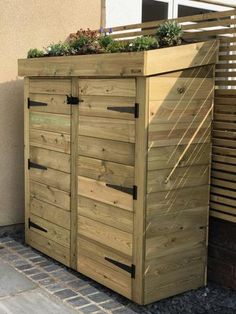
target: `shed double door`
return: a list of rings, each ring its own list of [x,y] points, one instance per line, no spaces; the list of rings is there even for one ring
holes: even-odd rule
[[[26,240],[30,245],[61,262],[96,280],[127,297],[131,298],[132,282],[134,275],[133,243],[134,201],[137,192],[135,184],[135,136],[137,108],[136,101],[136,86],[135,79],[89,79],[67,78],[26,78],[25,83],[25,139]]]

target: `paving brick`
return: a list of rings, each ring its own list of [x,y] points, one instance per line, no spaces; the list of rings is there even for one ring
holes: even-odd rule
[[[55,281],[56,280],[50,277],[43,279],[37,282],[41,285],[44,286],[48,286],[48,285],[56,283]]]
[[[82,289],[88,288],[90,286],[87,283],[82,280],[78,279],[76,280],[74,280],[70,282],[67,282],[67,285],[71,288],[76,291],[78,291]]]
[[[66,288],[65,285],[60,284],[56,283],[55,284],[51,284],[45,287],[49,292],[53,293],[57,291],[64,290]]]
[[[24,264],[22,265],[15,265],[15,269],[16,268],[19,270],[23,270],[21,271],[25,270],[30,269],[33,267],[32,264]]]
[[[90,302],[84,298],[82,297],[77,297],[67,300],[68,303],[74,307],[80,307],[85,305],[90,304]]]
[[[95,293],[99,292],[99,290],[93,287],[89,286],[85,288],[80,290],[79,293],[84,296],[90,295]]]
[[[45,273],[38,273],[38,274],[31,276],[31,280],[32,279],[36,281],[38,281],[49,277],[49,275]]]
[[[72,291],[74,290],[69,289],[65,289],[54,293],[55,296],[59,297],[59,298],[64,300],[65,299],[71,298],[72,297],[77,296],[76,292]]]
[[[61,268],[57,265],[52,264],[52,265],[43,266],[43,268],[46,272],[50,273],[56,271],[60,269]]]
[[[113,300],[109,300],[111,301],[105,302],[100,304],[100,306],[106,310],[112,310],[119,309],[123,308],[123,305],[120,303]]]
[[[80,308],[79,309],[80,313],[89,314],[97,312],[101,309],[95,305],[90,305]]]
[[[88,296],[89,299],[96,303],[99,303],[107,301],[112,299],[106,294],[101,292],[99,292]]]
[[[27,269],[22,271],[28,276],[36,274],[41,273],[41,270],[37,268],[30,268],[32,269]]]

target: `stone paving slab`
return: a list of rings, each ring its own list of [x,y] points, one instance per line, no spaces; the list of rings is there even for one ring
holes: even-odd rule
[[[106,313],[113,314],[207,314],[236,314],[236,292],[226,288],[221,287],[211,283],[207,287],[192,291],[158,302],[145,306],[140,306],[121,296],[77,272],[66,267],[28,246],[6,237],[7,238],[0,238],[0,262],[7,262],[19,272],[44,290],[47,295],[56,298],[72,309],[76,310],[77,313],[86,314],[102,314]],[[50,312],[44,311],[45,314]],[[2,312],[5,313],[13,313],[11,312]],[[54,312],[56,314],[61,312]],[[25,314],[25,312],[20,313]]]
[[[0,314],[74,314],[78,312],[62,303],[58,299],[48,295],[47,293],[40,288],[31,290],[12,296],[0,299]]]

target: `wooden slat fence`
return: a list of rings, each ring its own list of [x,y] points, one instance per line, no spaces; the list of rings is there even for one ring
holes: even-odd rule
[[[186,42],[191,41],[200,41],[215,38],[220,38],[220,47],[219,60],[216,67],[216,80],[215,103],[213,128],[212,133],[213,139],[212,162],[211,187],[211,197],[210,210],[211,216],[234,222],[236,223],[236,35],[236,9],[221,12],[202,14],[174,19],[183,26],[184,33],[183,37]],[[118,40],[124,40],[142,35],[154,35],[157,27],[166,21],[161,20],[144,23],[128,25],[104,29],[103,32],[110,32],[111,36]]]

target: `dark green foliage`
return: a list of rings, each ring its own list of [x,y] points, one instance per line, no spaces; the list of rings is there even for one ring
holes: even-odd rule
[[[100,46],[106,50],[106,48],[114,42],[113,38],[109,35],[101,35],[101,36],[98,41],[99,41]]]
[[[182,30],[181,26],[174,21],[175,22],[167,22],[159,26],[156,33],[157,39],[159,43],[160,47],[168,47],[173,46],[180,45],[182,41],[181,38],[182,34]]]
[[[36,48],[32,49],[30,49],[27,54],[27,58],[33,58],[42,57],[44,56],[44,52],[41,50],[39,50]]]
[[[123,43],[125,42],[112,40],[107,46],[106,48],[106,52],[112,53],[123,52],[127,51],[127,44]]]
[[[62,56],[69,55],[71,54],[71,50],[70,46],[66,43],[59,42],[59,43],[54,44],[50,44],[46,49],[46,54],[49,56]]]
[[[157,40],[155,37],[147,36],[142,36],[134,39],[130,42],[128,47],[129,51],[141,51],[155,49],[159,47],[159,45]]]

